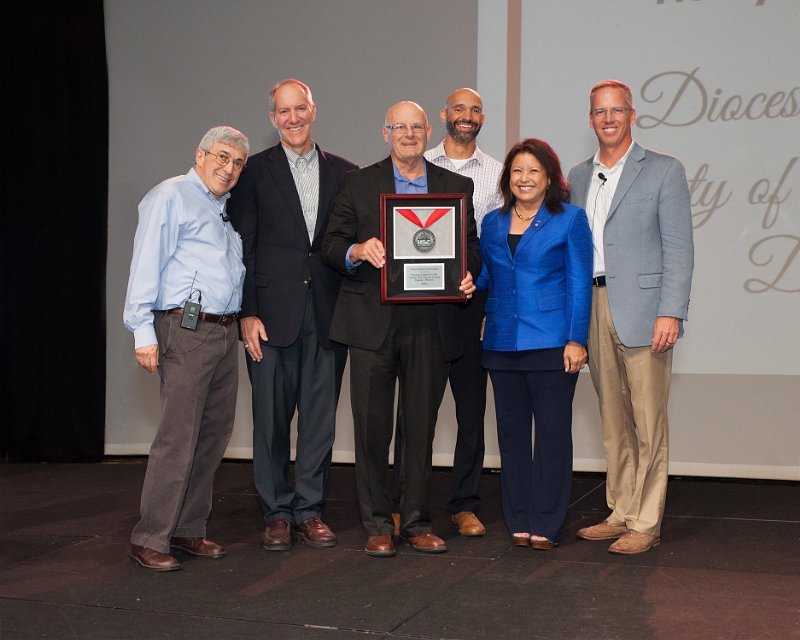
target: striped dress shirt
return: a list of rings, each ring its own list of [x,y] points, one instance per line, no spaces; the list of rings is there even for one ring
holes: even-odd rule
[[[283,149],[286,154],[301,204],[310,242],[312,243],[317,219],[319,202],[319,156],[316,145],[312,143],[312,148],[305,156],[301,156],[283,144]]]

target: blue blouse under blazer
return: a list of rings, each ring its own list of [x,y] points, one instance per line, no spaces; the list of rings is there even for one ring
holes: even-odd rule
[[[512,213],[502,213],[500,208],[484,216],[480,240],[483,266],[476,284],[478,290],[489,289],[489,296],[485,306],[486,320],[483,343],[483,349],[498,351],[518,351],[562,347],[570,340],[586,346],[591,308],[593,257],[592,237],[585,210],[565,203],[563,213],[552,215],[543,205],[532,223],[522,236],[513,258],[507,242]]]

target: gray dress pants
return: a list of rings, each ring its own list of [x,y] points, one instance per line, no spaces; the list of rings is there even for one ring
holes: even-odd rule
[[[155,326],[159,347],[159,369],[162,416],[150,451],[141,502],[141,519],[132,532],[131,543],[168,554],[170,537],[206,537],[206,525],[212,506],[213,478],[227,447],[233,429],[238,381],[238,361],[237,354],[238,332],[236,323],[227,326],[201,321],[195,331],[180,328],[181,316],[155,312]]]

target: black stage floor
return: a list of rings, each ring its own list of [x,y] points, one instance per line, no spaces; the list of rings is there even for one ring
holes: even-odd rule
[[[563,544],[549,553],[513,547],[501,515],[499,474],[486,473],[481,481],[484,505],[480,514],[489,531],[484,538],[460,538],[442,507],[451,481],[449,471],[434,472],[432,495],[435,532],[447,540],[449,553],[426,557],[402,543],[395,558],[371,558],[363,552],[365,538],[359,523],[353,468],[334,466],[324,518],[340,539],[334,549],[315,550],[298,543],[289,552],[269,552],[260,548],[261,516],[250,463],[224,462],[216,475],[214,508],[207,537],[223,544],[230,554],[222,560],[203,560],[179,553],[183,570],[170,573],[151,573],[128,560],[129,534],[136,520],[145,461],[122,459],[95,465],[0,464],[0,639],[33,638],[265,638],[331,640],[382,638],[665,638],[800,638],[800,483],[757,483],[687,479],[671,479],[660,547],[640,556],[616,556],[605,551],[609,543],[578,540],[575,531],[606,516],[603,476],[576,473]]]

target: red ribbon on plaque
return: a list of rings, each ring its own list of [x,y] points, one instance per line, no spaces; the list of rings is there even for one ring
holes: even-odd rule
[[[449,208],[441,209],[435,209],[427,219],[425,223],[423,224],[413,209],[399,209],[395,209],[400,215],[421,228],[426,228],[447,214],[450,210]]]
[[[430,252],[434,247],[436,243],[435,235],[427,228],[452,210],[448,208],[436,209],[429,215],[425,223],[423,224],[413,209],[398,209],[395,210],[403,217],[422,229],[415,233],[412,239],[412,244],[417,251],[424,254]]]

